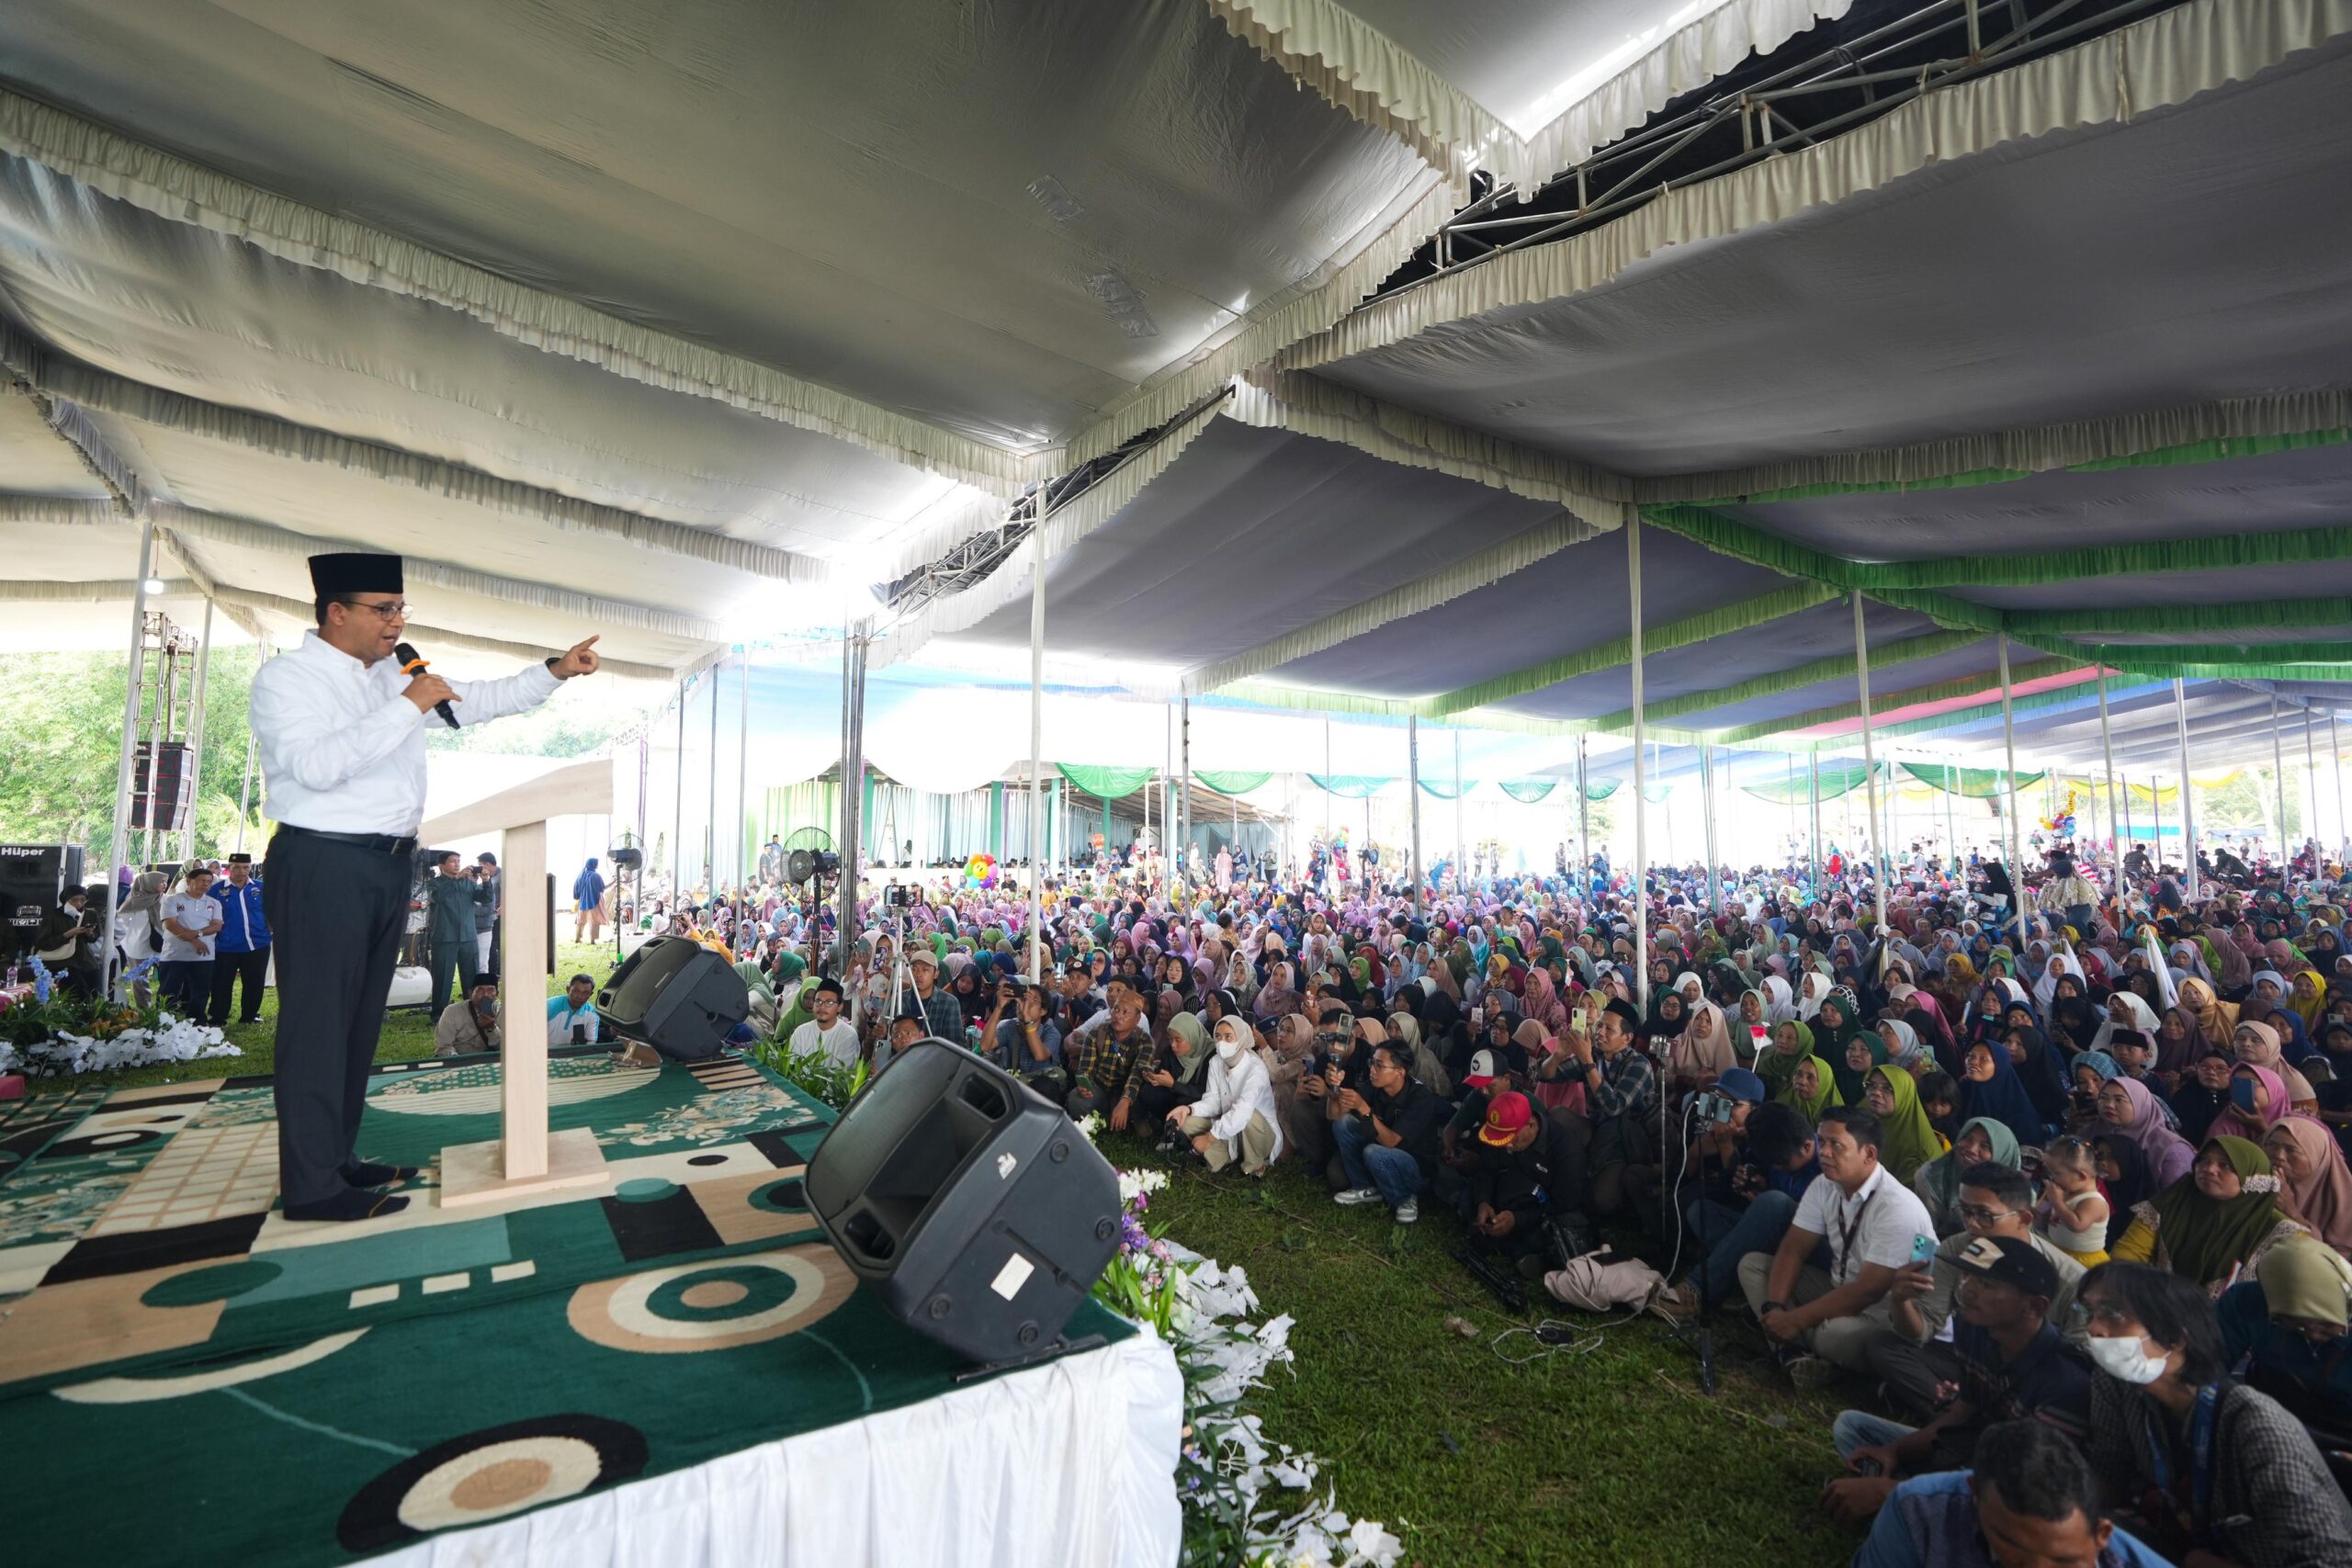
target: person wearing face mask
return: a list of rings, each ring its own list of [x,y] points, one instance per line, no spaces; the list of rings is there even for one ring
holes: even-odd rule
[[[1266,1066],[1252,1048],[1250,1026],[1239,1016],[1227,1016],[1215,1025],[1213,1057],[1206,1069],[1206,1086],[1197,1100],[1170,1108],[1166,1116],[1214,1173],[1238,1161],[1246,1176],[1261,1177],[1283,1148],[1281,1122]]]
[[[2126,1523],[2184,1568],[2313,1568],[2352,1562],[2352,1511],[2301,1424],[2268,1395],[2226,1376],[2226,1348],[2213,1312],[2201,1290],[2177,1274],[2141,1265],[2111,1262],[2090,1271],[2079,1294],[2088,1318],[2088,1350],[2101,1375],[2092,1384],[2090,1461],[2106,1497],[2132,1514]]]

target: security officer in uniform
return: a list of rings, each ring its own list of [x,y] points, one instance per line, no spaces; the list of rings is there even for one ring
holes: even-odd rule
[[[429,673],[403,674],[392,654],[407,624],[401,557],[345,552],[310,558],[318,628],[257,672],[249,714],[267,788],[266,813],[280,825],[269,846],[263,903],[275,943],[278,1004],[276,1089],[282,1204],[288,1220],[357,1220],[398,1212],[407,1199],[373,1190],[413,1177],[413,1169],[360,1161],[355,1147],[397,949],[405,929],[413,852],[426,792],[425,730],[437,702],[462,705],[465,722],[476,724],[537,707],[565,680],[598,670],[594,636],[560,656],[500,682],[453,682]]]

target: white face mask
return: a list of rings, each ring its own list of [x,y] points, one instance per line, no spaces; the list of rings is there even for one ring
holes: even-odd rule
[[[2163,1377],[2169,1364],[2166,1358],[2149,1358],[2143,1353],[2143,1341],[2139,1337],[2126,1336],[2112,1337],[2092,1337],[2087,1340],[2088,1352],[2099,1370],[2125,1382],[2137,1385],[2152,1384]]]
[[[1219,1059],[1229,1064],[1239,1055],[1241,1049],[1239,1041],[1234,1037],[1220,1035],[1214,1043]]]

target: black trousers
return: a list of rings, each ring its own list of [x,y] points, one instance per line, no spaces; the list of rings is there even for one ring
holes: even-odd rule
[[[457,999],[463,1002],[472,988],[479,971],[479,937],[469,934],[463,938],[446,941],[435,940],[430,943],[429,966],[432,1002],[431,1014],[435,1023],[450,1002],[450,984],[453,973],[458,981]]]
[[[244,987],[241,1009],[233,1015],[238,1021],[252,1022],[259,1017],[272,950],[266,947],[245,953],[219,953],[213,963],[207,1022],[221,1027],[231,1022],[232,994],[241,976]]]
[[[276,1097],[282,1199],[288,1205],[326,1201],[348,1187],[367,1084],[382,1021],[397,949],[405,927],[410,883],[410,859],[332,841],[281,832],[271,842],[264,900],[278,956]]]

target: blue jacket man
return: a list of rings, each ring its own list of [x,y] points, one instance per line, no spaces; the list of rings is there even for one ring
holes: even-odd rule
[[[272,937],[264,909],[262,882],[253,875],[253,856],[241,852],[229,855],[225,876],[212,886],[210,896],[222,907],[223,927],[212,941],[215,952],[205,1021],[224,1029],[232,1021],[232,1001],[240,1003],[234,1013],[234,1021],[247,1025],[258,1021],[270,964]],[[236,994],[242,980],[242,998]]]

